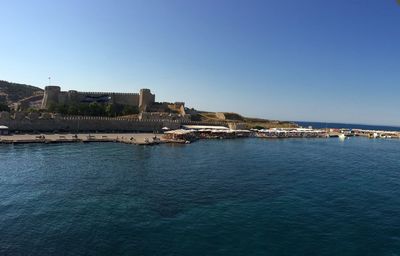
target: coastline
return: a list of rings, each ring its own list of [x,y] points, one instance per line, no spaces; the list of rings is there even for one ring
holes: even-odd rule
[[[365,130],[355,129],[351,131],[346,129],[337,130],[333,129],[322,130],[299,128],[291,130],[280,129],[246,130],[230,130],[226,127],[225,130],[199,129],[201,130],[178,130],[168,131],[164,133],[139,133],[135,132],[127,133],[49,133],[32,134],[34,133],[0,135],[0,144],[16,144],[39,143],[49,144],[54,143],[72,143],[109,142],[122,143],[140,145],[153,145],[165,143],[182,144],[187,144],[199,139],[226,139],[249,138],[271,139],[308,138],[328,138],[337,137],[341,139],[348,137],[359,137],[392,139],[400,139],[400,132],[372,130]]]

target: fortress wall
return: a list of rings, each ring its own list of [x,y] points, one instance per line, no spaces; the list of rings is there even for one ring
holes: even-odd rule
[[[122,93],[100,92],[68,92],[69,98],[70,99],[69,103],[79,103],[84,100],[86,96],[91,96],[98,97],[106,95],[111,97],[111,101],[114,103],[126,105],[137,106],[139,105],[139,94],[135,93]]]
[[[150,89],[142,89],[140,90],[139,103],[139,107],[141,111],[146,111],[149,106],[153,103],[155,102],[155,95],[151,93]]]
[[[52,104],[58,104],[60,89],[61,91],[60,87],[56,86],[46,86],[45,89],[43,98],[42,103],[42,108],[47,108]]]
[[[68,102],[69,96],[68,98],[68,93],[66,92],[60,92],[58,95],[58,103],[61,104],[67,104]]]
[[[68,117],[62,117],[43,119],[34,118],[30,119],[23,116],[17,119],[10,119],[8,112],[2,112],[0,116],[0,124],[8,126],[10,131],[31,132],[52,132],[56,131],[63,132],[86,132],[90,131],[109,132],[161,132],[163,127],[167,127],[171,129],[179,129],[182,124],[203,125],[215,125],[226,126],[227,124],[223,122],[204,122],[184,120],[167,120],[163,119],[155,120],[145,120],[116,118],[104,117],[66,116]]]
[[[167,127],[172,130],[179,129],[181,128],[181,122],[177,121],[171,121],[166,120],[162,121],[162,127]]]
[[[71,91],[68,91],[67,101],[72,103],[76,103],[80,102],[80,97],[78,92],[73,90],[69,90]]]
[[[139,96],[139,94],[137,93],[126,93],[110,92],[80,92],[80,91],[77,93],[84,95],[98,96],[105,95],[122,95],[135,96],[133,95]]]
[[[65,104],[80,103],[87,96],[92,96],[97,97],[106,95],[111,96],[113,102],[119,104],[129,105],[134,106],[139,106],[139,100],[140,96],[139,93],[126,93],[104,92],[81,92],[70,90],[72,91],[61,91],[61,88],[58,86],[47,86],[45,89],[42,104],[42,108],[48,108],[52,104]]]
[[[122,94],[116,93],[118,94],[113,94],[112,97],[113,102],[120,104],[134,106],[139,106],[139,94]]]
[[[134,106],[138,106],[142,112],[144,111],[155,102],[155,95],[151,93],[150,89],[141,89],[139,93],[126,93],[104,92],[80,92],[72,90],[68,91],[61,91],[61,88],[58,86],[47,86],[46,85],[42,103],[42,108],[44,109],[48,108],[52,104],[70,104],[79,103],[83,101],[86,96],[96,97],[105,96],[110,96],[112,102],[118,104]]]
[[[48,119],[28,120],[30,119],[16,120],[7,120],[5,125],[8,125],[10,131],[30,132],[52,132],[56,131],[61,132],[92,132],[96,131],[103,132],[153,132],[157,131],[160,132],[164,126],[164,122],[160,120],[150,122],[134,120],[130,120],[106,118],[98,118],[89,117],[85,118],[70,118]],[[180,126],[179,122],[174,124],[179,126]]]

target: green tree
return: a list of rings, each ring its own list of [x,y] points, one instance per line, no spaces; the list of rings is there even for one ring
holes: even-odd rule
[[[124,108],[124,105],[120,104],[114,104],[115,112],[117,116],[123,115],[122,114]]]
[[[93,102],[89,104],[89,111],[90,115],[97,116],[104,116],[105,114],[105,106],[97,103],[95,102]]]
[[[68,106],[64,104],[59,104],[56,109],[56,112],[59,113],[64,114],[62,115],[68,114]]]
[[[52,102],[51,102],[48,107],[47,110],[50,112],[55,112],[57,108],[57,104],[56,104]]]
[[[266,128],[263,126],[257,125],[255,126],[254,126],[251,128],[259,130],[264,129]]]
[[[139,113],[138,108],[133,106],[125,105],[122,111],[122,115],[128,115],[137,114]]]
[[[105,114],[109,117],[111,117],[116,116],[116,112],[114,104],[108,104],[107,106],[106,104],[105,110]]]
[[[39,112],[41,112],[39,110],[35,108],[29,107],[27,110],[28,113]]]
[[[79,115],[79,106],[74,104],[75,105],[70,105],[68,108],[68,114],[71,115]]]
[[[89,115],[89,108],[87,104],[80,104],[78,107],[78,114],[81,115]]]
[[[5,111],[9,112],[10,110],[8,106],[8,105],[1,103],[0,104],[0,111]]]

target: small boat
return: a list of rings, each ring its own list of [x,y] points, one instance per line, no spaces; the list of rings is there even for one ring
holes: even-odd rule
[[[345,140],[346,138],[347,137],[343,134],[339,134],[338,137],[340,140]]]

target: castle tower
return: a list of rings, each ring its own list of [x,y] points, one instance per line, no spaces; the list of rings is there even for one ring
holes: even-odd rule
[[[67,94],[67,102],[70,104],[78,104],[79,102],[79,95],[77,91],[75,90],[69,90]]]
[[[150,105],[151,106],[155,101],[155,95],[151,93],[150,89],[142,89],[140,90],[139,99],[139,110],[142,112],[146,111]]]
[[[61,89],[59,86],[46,86],[45,89],[41,107],[42,109],[46,109],[52,104],[58,104],[59,102],[59,96]]]

